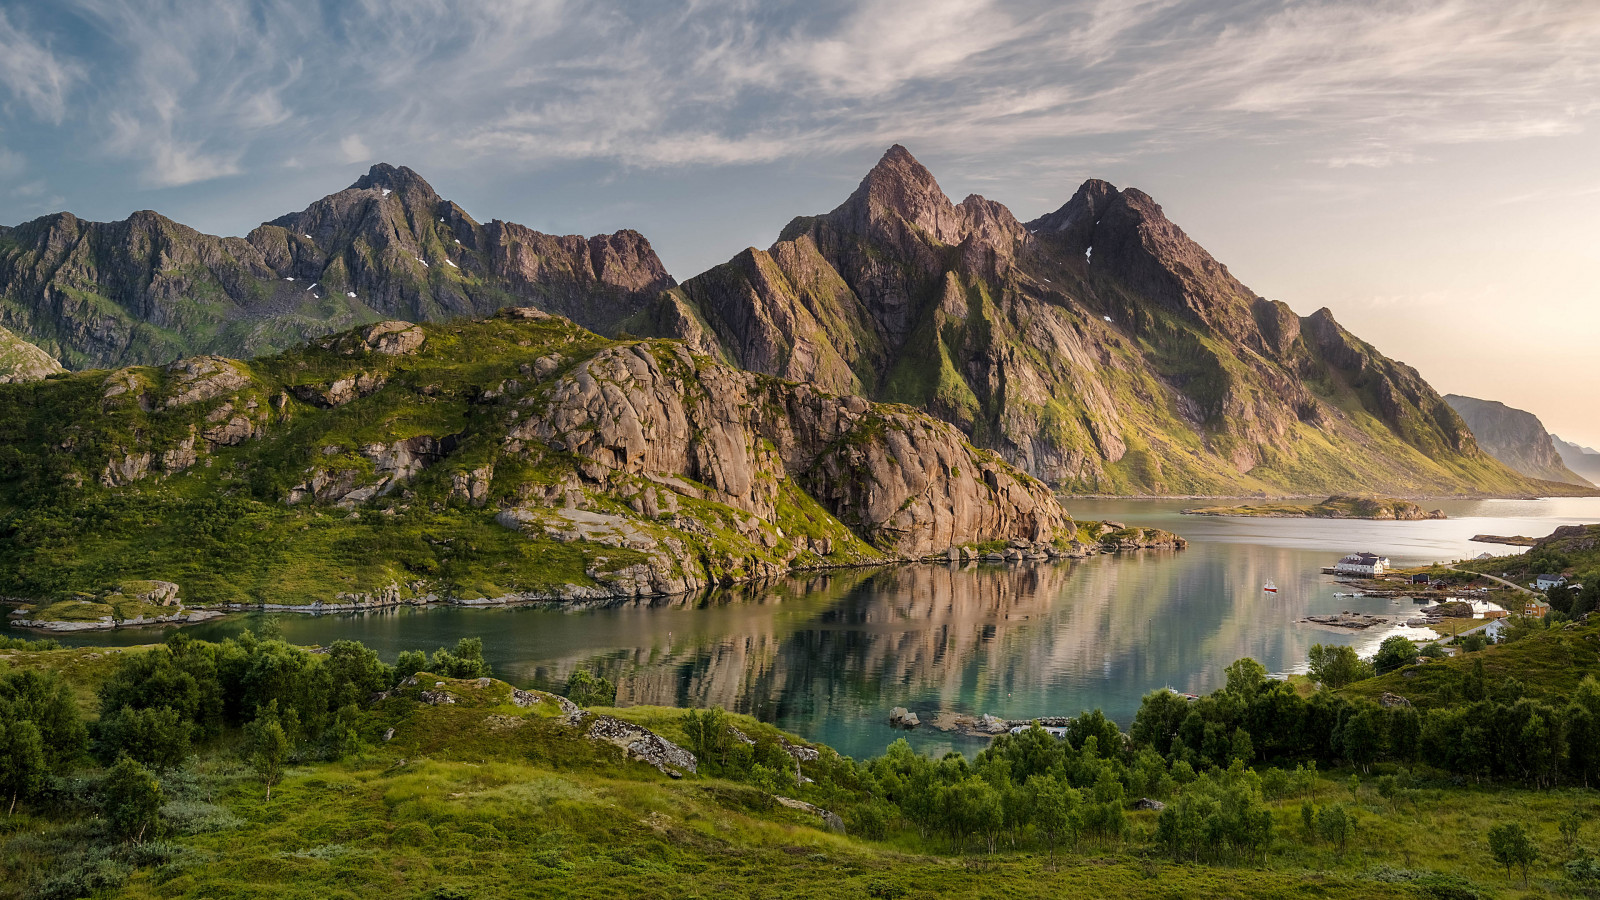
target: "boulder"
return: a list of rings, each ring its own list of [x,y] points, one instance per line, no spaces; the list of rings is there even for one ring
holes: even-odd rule
[[[697,761],[693,754],[643,727],[617,718],[596,715],[586,732],[586,738],[613,744],[623,749],[629,759],[643,762],[672,777],[681,777],[686,772],[692,774],[697,771]]]

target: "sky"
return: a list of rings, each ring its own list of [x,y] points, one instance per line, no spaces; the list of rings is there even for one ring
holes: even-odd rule
[[[1600,447],[1600,4],[1590,0],[766,0],[347,0],[0,0],[0,222],[17,223],[60,209],[103,221],[149,207],[209,233],[237,234],[347,185],[377,161],[410,166],[480,220],[502,218],[554,233],[594,233],[632,227],[647,235],[673,275],[683,280],[749,246],[768,246],[792,217],[834,208],[891,143],[904,143],[956,198],[980,192],[1028,219],[1057,208],[1089,176],[1143,189],[1252,289],[1307,314],[1322,306],[1386,354],[1416,366],[1435,387],[1530,409],[1561,437]]]

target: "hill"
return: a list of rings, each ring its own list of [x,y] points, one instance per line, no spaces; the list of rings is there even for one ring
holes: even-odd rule
[[[1399,496],[1545,493],[1549,488],[1510,470],[1483,452],[1461,419],[1414,369],[1389,359],[1339,325],[1325,308],[1305,318],[1247,289],[1140,191],[1089,180],[1061,209],[1025,224],[999,203],[974,195],[952,204],[928,170],[895,145],[842,204],[825,215],[795,218],[768,250],[751,249],[670,291],[626,326],[634,332],[671,335],[751,370],[924,408],[1037,477],[1071,492],[1223,495],[1369,491]]]
[[[1518,760],[1555,716],[1581,721],[1598,696],[1591,681],[1564,710],[1535,702],[1461,704],[1472,726],[1447,710],[1384,709],[1324,692],[1308,702],[1242,663],[1230,668],[1230,687],[1192,702],[1154,690],[1129,735],[1094,712],[1070,720],[1059,739],[1042,731],[1002,736],[974,759],[918,757],[903,742],[860,762],[750,718],[711,711],[606,706],[605,685],[568,685],[577,701],[490,678],[470,640],[434,654],[405,653],[391,665],[352,641],[310,651],[248,633],[216,645],[182,639],[130,650],[0,648],[0,695],[24,701],[0,708],[5,725],[34,739],[9,771],[53,777],[20,780],[0,843],[0,897],[272,895],[276,897],[681,896],[1055,897],[1067,892],[1134,897],[1489,897],[1584,893],[1594,880],[1592,858],[1580,841],[1594,793],[1576,785],[1590,757],[1561,750],[1566,786],[1525,778],[1521,762],[1465,771],[1435,757],[1440,741],[1510,741],[1489,758]],[[1489,852],[1488,829],[1509,822],[1525,827],[1541,849],[1530,892]]]
[[[1389,498],[1364,497],[1337,495],[1315,504],[1292,504],[1284,503],[1230,506],[1197,507],[1183,510],[1186,515],[1263,517],[1270,518],[1312,518],[1390,520],[1410,521],[1447,518],[1440,510],[1429,511],[1414,502]]]
[[[74,368],[161,364],[198,353],[254,357],[355,325],[389,319],[429,321],[492,313],[500,307],[534,305],[604,332],[673,283],[646,239],[632,230],[591,237],[546,235],[508,221],[480,224],[408,168],[379,164],[347,188],[294,213],[271,220],[239,239],[209,236],[147,210],[119,222],[95,224],[62,212],[0,231],[0,326],[9,327]]]
[[[1540,420],[1532,414],[1497,402],[1450,394],[1443,398],[1466,422],[1482,449],[1514,470],[1531,478],[1589,486],[1590,482],[1569,468]]]
[[[673,593],[803,568],[919,558],[963,547],[1035,557],[1096,552],[1101,540],[1078,526],[1046,487],[927,414],[740,371],[665,340],[607,339],[535,309],[509,308],[493,319],[421,325],[390,321],[342,333],[278,355],[245,361],[209,356],[0,387],[0,595],[57,604],[57,614],[107,620],[178,603],[338,608],[440,600],[475,603],[536,599],[574,601]],[[1137,531],[1112,535],[1129,545],[1183,543],[1169,534]]]

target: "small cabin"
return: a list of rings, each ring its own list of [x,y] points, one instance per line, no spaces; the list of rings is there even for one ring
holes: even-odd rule
[[[1563,576],[1558,574],[1541,574],[1536,576],[1533,585],[1537,590],[1546,591],[1566,584],[1567,579]]]
[[[1430,583],[1430,576],[1427,574],[1414,574],[1410,576],[1410,583],[1414,585],[1425,585]]]

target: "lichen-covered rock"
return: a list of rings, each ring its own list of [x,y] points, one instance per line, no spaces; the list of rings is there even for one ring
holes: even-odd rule
[[[697,760],[692,753],[641,726],[614,717],[601,715],[593,718],[585,733],[588,739],[610,743],[622,748],[630,759],[644,762],[673,777],[681,777],[683,773],[694,774],[697,770]]]
[[[53,356],[4,328],[0,326],[0,384],[20,383],[42,379],[65,370]]]
[[[213,356],[204,356],[180,360],[167,366],[166,370],[173,378],[171,393],[164,402],[167,407],[181,406],[208,401],[243,389],[251,384],[251,379],[239,361]]]

